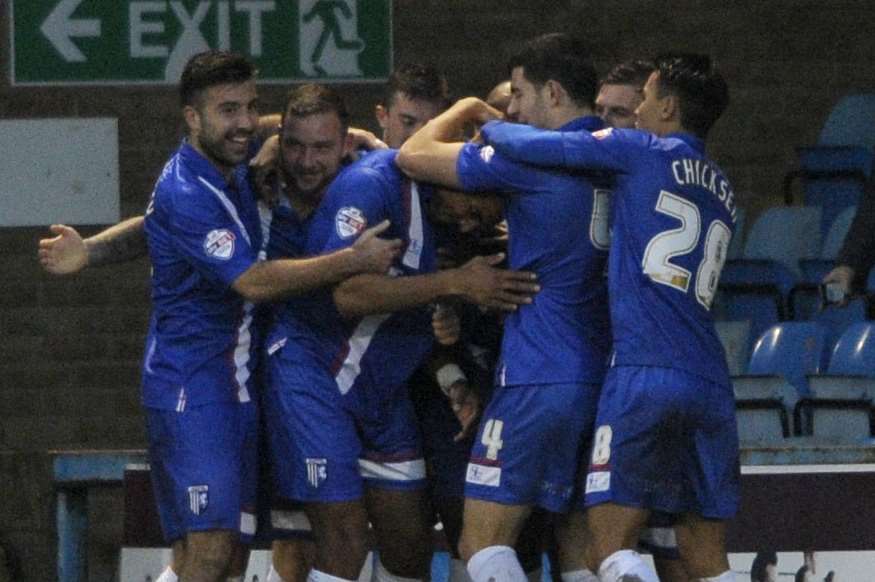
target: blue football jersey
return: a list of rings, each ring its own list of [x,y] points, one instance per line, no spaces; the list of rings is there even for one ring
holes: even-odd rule
[[[710,309],[735,224],[736,212],[732,187],[716,164],[706,157],[702,141],[688,134],[675,134],[660,138],[642,131],[607,129],[594,134],[547,132],[520,125],[495,123],[484,126],[483,137],[498,151],[514,159],[547,166],[608,171],[616,177],[612,210],[612,237],[609,264],[609,288],[614,339],[614,364],[675,367],[715,381],[727,382],[728,374],[724,351],[716,333]]]
[[[152,267],[152,312],[143,367],[143,401],[149,407],[182,410],[187,406],[220,401],[248,401],[252,392],[252,373],[256,364],[257,333],[253,325],[253,307],[231,288],[232,283],[257,261],[262,238],[256,202],[247,180],[247,166],[243,164],[236,167],[230,185],[217,169],[186,141],[167,163],[156,185],[146,213],[145,228]]]
[[[335,379],[339,391],[345,395],[359,385],[367,388],[355,391],[359,398],[381,400],[401,387],[429,352],[433,342],[430,311],[424,307],[391,314],[377,314],[351,320],[342,318],[335,307],[330,289],[315,291],[287,301],[279,312],[269,343],[268,352],[282,348],[284,358],[308,363],[328,371]],[[342,170],[332,183],[310,222],[306,245],[306,255],[319,255],[351,246],[365,229],[389,218],[391,225],[383,236],[402,239],[405,248],[391,271],[396,276],[426,274],[436,271],[436,254],[432,229],[425,215],[429,192],[427,188],[412,182],[403,175],[395,164],[396,150],[386,150],[371,154]]]
[[[604,183],[598,186],[584,176],[541,169],[514,161],[489,146],[466,144],[460,153],[457,165],[459,179],[465,191],[489,191],[505,193],[507,197],[506,211],[509,233],[509,268],[536,272],[541,290],[530,304],[521,306],[506,318],[498,376],[499,385],[567,383],[599,383],[603,380],[611,338],[605,272],[609,242],[609,214],[610,192]],[[559,131],[598,130],[603,125],[598,117],[583,117],[568,124]]]

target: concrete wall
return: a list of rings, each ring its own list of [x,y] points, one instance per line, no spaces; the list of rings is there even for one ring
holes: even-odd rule
[[[828,110],[844,93],[875,90],[875,68],[870,65],[875,49],[875,9],[868,0],[790,1],[626,0],[556,0],[547,4],[525,0],[395,0],[395,63],[432,59],[447,72],[456,95],[483,94],[506,74],[500,65],[516,40],[552,30],[584,32],[590,39],[598,62],[604,69],[614,60],[666,50],[708,51],[718,58],[732,87],[733,104],[714,132],[712,154],[724,167],[751,213],[777,202],[782,175],[794,163],[794,146],[814,143]],[[42,581],[54,579],[54,541],[52,497],[46,450],[67,447],[121,448],[145,445],[138,399],[138,369],[148,308],[148,265],[144,262],[90,272],[71,279],[54,279],[41,273],[35,260],[37,239],[45,232],[42,228],[0,229],[0,338],[0,450],[10,451],[0,456],[0,545],[5,545],[19,580]],[[154,87],[66,88],[9,88],[5,58],[0,81],[0,118],[118,117],[122,216],[141,213],[157,173],[182,134],[174,90]],[[373,86],[348,87],[355,123],[376,129],[371,113],[380,88]],[[267,87],[261,92],[268,111],[281,105],[284,87]],[[0,54],[8,55],[8,15],[0,13]],[[117,516],[118,498],[102,499],[110,525]],[[112,555],[112,534],[96,539]],[[91,579],[103,579],[112,568],[103,563]]]

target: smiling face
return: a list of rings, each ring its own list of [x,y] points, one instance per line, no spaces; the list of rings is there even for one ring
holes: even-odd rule
[[[337,114],[333,112],[322,112],[303,116],[287,115],[284,121],[280,136],[281,166],[286,182],[294,191],[305,196],[320,196],[324,190],[340,170],[343,158],[347,150],[347,139],[346,132]]]
[[[254,80],[241,83],[231,83],[209,87],[203,91],[194,106],[186,106],[184,110],[185,119],[188,126],[192,146],[207,158],[224,174],[228,175],[235,166],[245,160],[258,124],[258,96]]]
[[[223,84],[210,87],[204,90],[194,106],[186,106],[184,110],[185,118],[189,128],[191,145],[214,164],[226,176],[237,165],[245,160],[258,123],[258,107],[255,80],[240,83]]]

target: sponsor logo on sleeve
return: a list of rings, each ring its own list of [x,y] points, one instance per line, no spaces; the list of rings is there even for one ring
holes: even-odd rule
[[[493,147],[491,145],[487,145],[480,149],[479,154],[481,158],[484,162],[489,163],[494,155],[495,152]]]
[[[593,137],[600,140],[606,138],[611,135],[613,128],[605,128],[592,133]]]
[[[343,207],[337,212],[335,220],[336,224],[336,231],[341,238],[347,238],[359,235],[365,228],[367,224],[367,219],[359,209],[354,207]]]
[[[235,236],[232,231],[225,229],[218,229],[209,232],[204,239],[203,246],[205,252],[208,256],[222,260],[228,260],[233,256],[235,245]]]
[[[195,515],[200,515],[208,508],[208,486],[206,485],[189,486],[187,489],[189,497],[189,510]]]

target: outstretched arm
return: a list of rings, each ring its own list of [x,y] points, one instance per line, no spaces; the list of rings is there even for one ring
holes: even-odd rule
[[[646,134],[631,130],[606,129],[592,133],[585,131],[551,131],[520,124],[501,122],[488,122],[481,130],[481,137],[500,154],[511,160],[544,167],[559,167],[568,169],[622,171],[626,168],[630,152],[637,146],[643,145],[646,140]]]
[[[456,165],[461,148],[464,144],[460,139],[467,124],[472,123],[481,124],[491,119],[499,119],[502,113],[477,98],[466,98],[457,102],[445,112],[430,121],[406,141],[399,151],[396,161],[399,167],[413,179],[436,183],[457,189],[461,187]]]
[[[39,260],[44,269],[50,273],[60,275],[76,273],[87,267],[93,267],[128,261],[144,256],[147,250],[143,216],[138,216],[121,222],[91,237],[84,239],[74,228],[61,224],[51,225],[50,230],[56,237],[39,240]]]
[[[394,277],[372,274],[355,276],[343,282],[335,288],[334,299],[340,313],[346,317],[359,317],[371,314],[393,312],[429,304],[448,297],[454,297],[486,307],[512,311],[520,305],[532,302],[531,297],[539,290],[534,273],[501,269],[495,267],[504,257],[503,253],[487,257],[476,257],[461,267],[430,274],[405,277]]]
[[[386,230],[390,224],[388,219],[364,232],[353,245],[326,255],[304,259],[285,259],[260,262],[253,265],[235,280],[232,286],[242,297],[254,302],[274,301],[336,283],[357,274],[386,272],[400,252],[401,242],[396,239],[381,239],[378,235]]]

